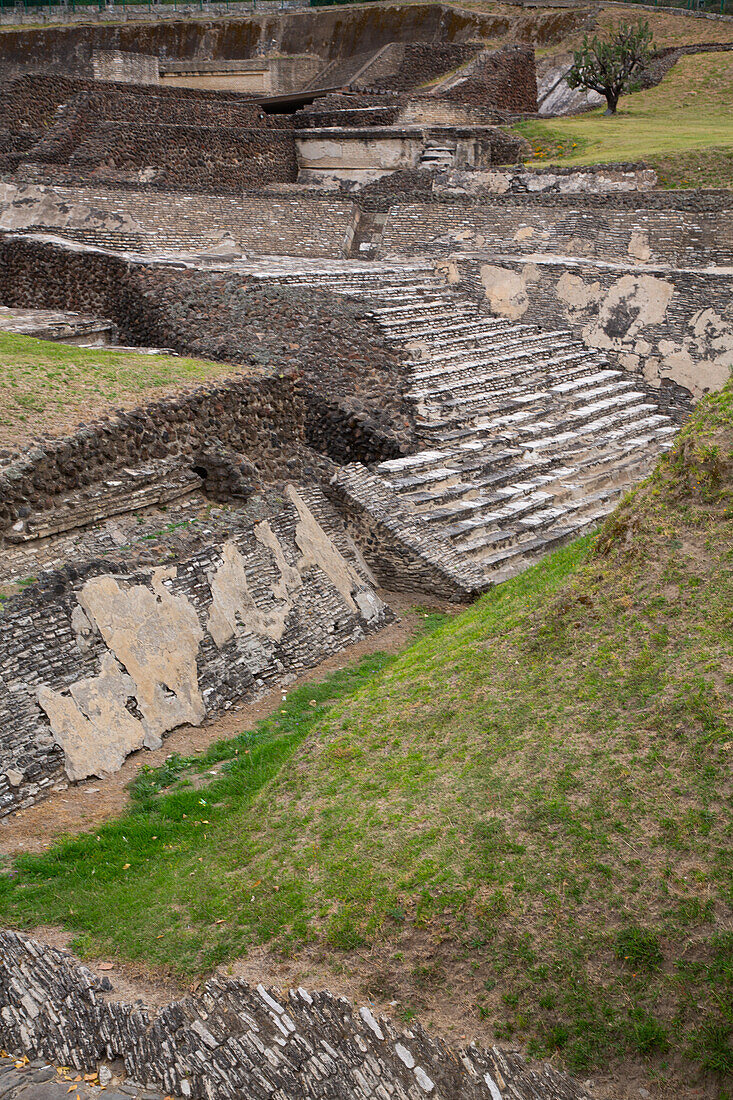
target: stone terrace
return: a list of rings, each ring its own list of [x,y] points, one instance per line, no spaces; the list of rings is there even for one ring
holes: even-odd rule
[[[384,520],[384,502],[392,497],[391,523],[410,533],[429,558],[438,557],[452,577],[467,590],[484,588],[521,570],[540,554],[598,524],[630,485],[649,472],[659,453],[669,447],[677,426],[661,411],[654,395],[629,374],[612,367],[605,356],[588,350],[566,330],[547,330],[492,317],[481,311],[477,303],[426,272],[405,269],[400,277],[373,269],[349,273],[310,272],[279,277],[289,285],[331,287],[335,292],[363,296],[373,303],[373,314],[391,341],[405,352],[412,401],[423,447],[414,454],[382,463],[371,470],[357,463],[341,469],[336,476],[336,491],[347,511],[371,511],[371,500],[377,505],[374,522]],[[379,552],[371,564],[379,570]]]

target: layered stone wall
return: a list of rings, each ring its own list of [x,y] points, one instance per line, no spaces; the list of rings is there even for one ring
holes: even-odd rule
[[[587,1093],[576,1083],[546,1063],[530,1068],[518,1054],[471,1045],[460,1051],[430,1037],[416,1021],[400,1032],[386,1017],[375,1018],[366,1006],[355,1012],[347,1000],[325,992],[255,988],[238,979],[211,979],[202,990],[156,1012],[141,1003],[130,1005],[104,995],[105,983],[65,952],[42,945],[16,932],[1,932],[0,937],[0,996],[5,1007],[0,1015],[0,1043],[12,1053],[66,1063],[81,1072],[96,1071],[101,1060],[123,1059],[126,1072],[134,1080],[177,1096],[223,1100],[297,1095],[318,1100],[413,1100],[430,1095],[433,1100],[493,1100],[505,1094],[520,1100],[583,1100]]]
[[[197,191],[226,194],[239,194],[243,189],[261,186],[274,182],[294,182],[298,176],[294,137],[290,131],[194,126],[167,126],[108,122],[98,124],[93,133],[82,140],[69,158],[69,167],[72,173],[110,179],[143,180],[151,187],[167,191]]]
[[[506,196],[460,203],[450,199],[428,205],[408,202],[393,206],[386,221],[379,257],[425,255],[439,256],[462,251],[488,250],[498,253],[550,253],[562,256],[585,256],[597,259],[670,264],[681,267],[733,263],[733,200],[729,192],[705,192],[697,193],[615,194],[611,196],[576,195]]]
[[[396,91],[407,91],[431,82],[444,74],[465,64],[477,55],[478,49],[476,45],[450,43],[424,43],[419,42],[395,43],[391,46],[388,60],[379,58],[385,71],[380,74],[372,66],[362,75],[360,83],[367,86]]]
[[[92,74],[95,80],[116,82],[137,85],[157,85],[159,81],[159,63],[157,57],[135,53],[126,53],[119,51],[95,51],[92,55]]]
[[[196,253],[208,251],[226,232],[246,254],[317,256],[335,258],[343,257],[349,246],[356,212],[352,200],[335,198],[313,199],[289,195],[257,194],[234,196],[167,194],[141,189],[140,183],[123,190],[118,185],[98,186],[92,191],[88,186],[50,185],[0,180],[0,230],[43,229],[92,244],[141,252],[170,250]]]
[[[682,386],[694,396],[723,387],[733,369],[733,274],[672,270],[666,268],[590,263],[537,256],[524,258],[486,256],[455,260],[452,274],[485,300],[494,314],[554,329],[566,326],[582,337],[587,346],[608,352],[627,370],[638,372],[654,387]]]
[[[199,725],[205,718],[313,665],[387,621],[388,611],[376,595],[333,511],[317,489],[298,490],[290,484],[280,511],[252,526],[239,527],[235,511],[229,515],[229,533],[223,542],[214,537],[195,555],[160,568],[131,570],[124,561],[80,563],[46,576],[3,604],[0,613],[0,815],[32,803],[63,779],[77,780],[115,772],[132,750],[159,747],[164,734],[183,723]]]
[[[73,176],[145,181],[151,187],[174,190],[238,193],[244,188],[295,180],[297,173],[291,119],[287,116],[267,116],[253,102],[230,95],[190,91],[178,97],[175,90],[39,76],[28,76],[7,83],[0,94],[0,125],[7,134],[9,145],[3,163],[11,169],[27,161],[37,164],[66,165]]]

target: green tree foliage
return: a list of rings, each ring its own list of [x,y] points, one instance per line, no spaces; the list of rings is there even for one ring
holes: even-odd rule
[[[596,37],[590,40],[585,36],[582,48],[574,52],[574,61],[566,79],[570,88],[584,87],[605,96],[608,105],[606,115],[616,114],[618,100],[622,93],[634,87],[636,78],[649,60],[652,50],[652,33],[647,22],[641,20],[635,24],[622,23],[608,42]]]

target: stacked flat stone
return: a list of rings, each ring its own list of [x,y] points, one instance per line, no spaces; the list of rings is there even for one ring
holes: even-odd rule
[[[425,558],[430,559],[439,543],[447,570],[455,580],[462,572],[465,587],[486,588],[519,572],[544,552],[598,525],[628,488],[650,472],[659,454],[670,447],[677,427],[660,409],[653,392],[631,374],[612,368],[603,354],[589,350],[566,330],[548,331],[485,314],[476,301],[423,272],[406,271],[403,279],[323,274],[316,283],[313,273],[300,281],[367,297],[374,302],[373,314],[391,341],[408,355],[409,383],[407,397],[414,404],[416,428],[424,446],[415,453],[372,466],[371,473],[411,517],[413,539],[424,531]],[[339,471],[336,480],[341,497],[371,516],[363,466],[353,464]],[[389,575],[378,553],[367,558],[378,573]]]
[[[376,1018],[366,1005],[355,1012],[348,1000],[326,992],[255,988],[240,980],[215,978],[206,983],[202,993],[173,1003],[156,1012],[139,1003],[127,1005],[104,995],[102,980],[66,953],[38,943],[16,932],[0,932],[0,1045],[10,1051],[75,1067],[80,1072],[96,1071],[101,1061],[122,1058],[129,1077],[175,1096],[216,1100],[362,1100],[582,1100],[586,1095],[578,1084],[547,1064],[531,1069],[517,1053],[470,1046],[459,1051],[431,1038],[418,1023],[400,1032],[386,1017]]]

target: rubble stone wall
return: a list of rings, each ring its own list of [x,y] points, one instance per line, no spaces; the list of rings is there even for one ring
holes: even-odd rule
[[[140,189],[140,184],[123,190],[119,185],[90,187],[0,181],[0,231],[41,229],[90,244],[139,252],[184,251],[205,252],[227,232],[246,254],[317,256],[335,258],[343,257],[350,243],[355,211],[353,201],[344,198],[310,199],[299,196],[247,193],[237,196],[170,194]]]
[[[428,205],[408,202],[391,207],[383,235],[379,257],[443,254],[464,251],[489,250],[495,254],[550,253],[562,256],[585,256],[597,259],[671,264],[678,267],[733,263],[733,200],[729,192],[704,192],[699,195],[638,194],[586,195],[497,196],[490,200],[460,203],[448,200]]]
[[[145,180],[151,187],[168,191],[197,191],[237,195],[245,188],[259,187],[273,182],[294,182],[298,176],[293,131],[190,125],[176,126],[105,122],[97,125],[92,133],[84,137],[70,155],[68,163],[72,173],[110,179]]]
[[[281,512],[251,527],[238,529],[235,513],[225,542],[215,537],[193,556],[164,567],[128,570],[123,562],[97,561],[45,575],[3,605],[0,614],[0,816],[37,800],[56,782],[115,772],[132,750],[159,747],[166,732],[184,723],[195,724],[289,676],[296,675],[386,622],[389,612],[376,595],[336,515],[318,490],[288,486]]]
[[[537,112],[537,81],[534,50],[527,46],[508,46],[498,51],[484,52],[471,68],[470,76],[439,93],[441,98],[464,104],[509,112],[513,114]]]
[[[66,309],[108,318],[118,325],[121,343],[174,348],[182,353],[244,365],[251,373],[182,393],[82,428],[69,438],[50,440],[18,456],[7,456],[0,477],[0,529],[10,526],[24,507],[51,507],[53,495],[96,481],[116,467],[166,455],[193,454],[213,438],[253,458],[258,468],[280,481],[290,476],[288,443],[302,444],[342,461],[345,455],[367,462],[393,457],[410,450],[413,434],[411,412],[403,397],[404,375],[399,356],[389,348],[376,324],[364,316],[366,305],[323,292],[263,285],[238,276],[125,263],[115,257],[9,237],[0,244],[0,303],[21,308],[32,300],[37,308]]]
[[[267,116],[252,101],[224,93],[210,93],[187,89],[179,96],[178,89],[114,84],[51,76],[30,75],[0,85],[0,132],[7,135],[6,151],[0,165],[13,169],[26,159],[34,163],[66,165],[79,174],[109,175],[114,171],[156,168],[159,174],[150,181],[152,186],[166,185],[169,189],[230,191],[274,181],[287,182],[296,178],[291,116]]]
[[[436,43],[411,42],[395,45],[390,67],[391,71],[380,76],[374,71],[367,70],[360,79],[360,83],[373,87],[397,91],[405,91],[410,90],[434,80],[446,73],[463,65],[476,56],[479,48],[475,45],[450,43]]]
[[[582,263],[539,256],[517,259],[487,256],[455,261],[454,275],[486,301],[492,313],[548,328],[568,326],[581,337],[587,346],[609,353],[623,368],[641,374],[646,382],[657,388],[673,385],[682,387],[695,397],[722,388],[733,370],[733,274],[671,270],[663,268]]]
[[[156,1012],[142,1004],[128,1005],[104,994],[102,980],[67,954],[10,931],[0,933],[0,998],[5,1007],[0,1014],[0,1043],[11,1052],[68,1064],[81,1072],[96,1071],[101,1060],[123,1059],[129,1077],[177,1096],[229,1100],[244,1096],[256,1100],[271,1096],[307,1096],[315,1100],[418,1100],[429,1095],[434,1100],[490,1100],[510,1095],[518,1100],[583,1100],[587,1095],[580,1085],[546,1063],[530,1068],[518,1054],[471,1045],[459,1051],[431,1038],[416,1021],[400,1032],[386,1017],[375,1018],[366,1006],[356,1011],[346,999],[324,992],[254,988],[241,980],[212,978],[196,996],[188,996]]]

